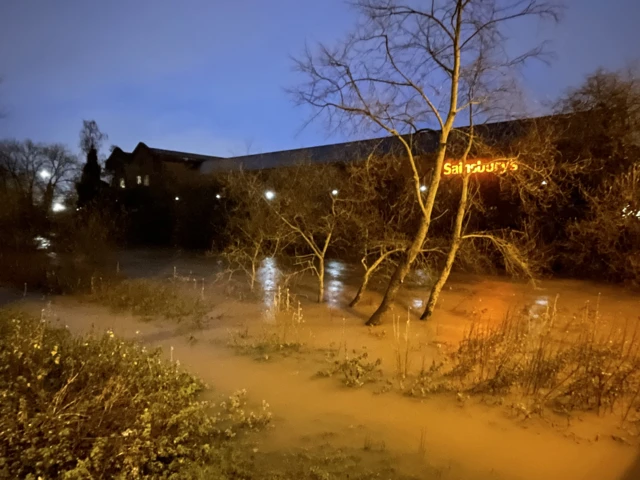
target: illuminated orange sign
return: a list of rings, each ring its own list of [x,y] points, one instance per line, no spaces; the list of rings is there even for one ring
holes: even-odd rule
[[[500,174],[509,171],[515,171],[518,169],[518,165],[509,159],[498,159],[494,160],[490,159],[479,159],[475,160],[470,160],[465,164],[461,161],[445,161],[443,175],[463,175],[463,169],[466,169],[466,173],[493,173]]]

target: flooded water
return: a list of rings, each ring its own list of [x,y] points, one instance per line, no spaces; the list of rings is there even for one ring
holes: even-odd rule
[[[347,389],[336,378],[318,379],[316,373],[327,366],[323,352],[342,342],[350,350],[367,351],[371,358],[381,358],[384,375],[394,379],[395,355],[390,317],[381,327],[370,331],[362,325],[381,300],[383,282],[375,282],[356,308],[347,307],[358,286],[361,267],[336,260],[326,262],[326,304],[317,304],[317,286],[312,275],[288,277],[291,269],[274,259],[265,259],[257,273],[258,284],[254,295],[242,297],[229,293],[219,275],[224,269],[219,259],[157,251],[153,252],[126,252],[118,256],[117,266],[126,276],[139,277],[202,279],[214,307],[208,327],[186,334],[183,326],[160,321],[144,322],[127,314],[119,314],[66,297],[49,299],[22,299],[21,306],[38,314],[44,309],[75,332],[112,328],[117,334],[154,346],[160,346],[183,366],[215,387],[213,395],[224,395],[245,387],[257,405],[264,399],[272,406],[275,428],[258,448],[262,450],[284,451],[305,444],[309,438],[332,438],[331,443],[359,448],[368,441],[383,442],[388,453],[393,454],[399,471],[409,471],[421,478],[488,480],[640,480],[639,440],[618,431],[619,419],[580,413],[571,418],[514,419],[504,408],[440,397],[417,399],[395,393],[375,394],[369,389]],[[545,280],[538,287],[500,277],[454,274],[443,292],[434,316],[427,322],[417,321],[428,294],[429,276],[423,272],[415,275],[402,289],[391,314],[411,317],[411,365],[408,373],[415,375],[425,363],[440,354],[437,345],[457,342],[474,321],[498,322],[512,311],[525,312],[533,329],[540,328],[548,308],[569,319],[587,309],[598,312],[603,321],[622,326],[640,320],[640,297],[637,292],[616,286],[569,280]],[[279,290],[281,302],[286,289],[304,309],[304,323],[300,333],[306,350],[290,357],[256,359],[235,354],[228,346],[230,332],[241,330],[258,337],[265,329],[265,312],[271,310]],[[424,474],[426,464],[443,473],[436,477]]]
[[[561,314],[579,310],[588,305],[609,319],[636,321],[640,316],[640,293],[622,286],[574,280],[543,280],[535,287],[527,282],[512,280],[506,277],[463,274],[453,274],[445,287],[438,305],[438,310],[447,316],[463,318],[468,317],[496,321],[502,319],[507,312],[516,308],[525,308],[532,320],[538,319],[549,308],[555,304]],[[165,251],[136,251],[119,253],[116,266],[126,275],[133,278],[147,277],[168,278],[175,276],[202,281],[208,286],[219,280],[224,268],[223,262],[218,258]],[[265,308],[271,308],[278,289],[290,288],[301,299],[308,301],[317,301],[317,278],[308,272],[301,275],[291,275],[294,270],[290,262],[267,257],[257,271],[257,288]],[[336,259],[329,259],[325,267],[325,301],[331,309],[344,309],[354,296],[361,279],[362,269],[360,265],[346,263]],[[411,278],[401,291],[395,306],[397,311],[410,311],[418,317],[424,308],[432,279],[426,271],[412,272]],[[369,291],[362,301],[363,310],[367,311],[375,307],[384,289],[384,282],[373,279]],[[240,272],[234,277],[242,282]]]

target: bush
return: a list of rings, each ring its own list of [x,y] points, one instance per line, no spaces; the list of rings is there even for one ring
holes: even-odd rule
[[[243,412],[244,392],[240,392],[214,410],[214,405],[199,400],[198,395],[204,386],[200,381],[161,359],[158,351],[148,352],[141,346],[120,340],[110,332],[98,337],[74,337],[63,329],[52,328],[46,322],[4,312],[0,317],[0,478],[175,478],[185,469],[216,460],[222,441],[233,436],[238,428],[256,428],[268,423],[270,416],[263,404],[263,412],[257,415]]]
[[[211,308],[207,301],[203,299],[199,292],[187,287],[181,289],[174,283],[167,283],[159,281],[140,279],[124,280],[112,282],[105,282],[100,279],[95,279],[90,298],[97,302],[120,311],[128,311],[135,315],[148,316],[162,316],[168,319],[178,320],[191,319],[198,324]]]
[[[532,316],[528,311],[509,314],[499,325],[472,325],[448,361],[433,365],[431,369],[422,371],[409,393],[418,396],[440,391],[464,391],[474,394],[507,395],[516,394],[529,399],[537,410],[547,406],[562,411],[594,411],[598,413],[619,412],[626,419],[632,409],[640,407],[640,328],[637,324],[628,329],[620,329],[602,323],[598,311],[585,308],[582,315],[566,320],[558,317],[555,304],[541,314]]]

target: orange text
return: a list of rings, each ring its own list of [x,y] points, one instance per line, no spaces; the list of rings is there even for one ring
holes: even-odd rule
[[[495,173],[500,174],[509,171],[515,171],[518,169],[518,165],[511,160],[505,159],[498,160],[480,160],[470,161],[464,165],[462,161],[455,162],[447,161],[444,165],[444,175],[462,175],[465,168],[467,173]]]

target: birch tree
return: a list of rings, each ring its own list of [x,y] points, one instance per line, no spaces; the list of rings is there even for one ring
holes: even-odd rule
[[[465,0],[413,2],[405,3],[393,0],[356,0],[355,5],[360,13],[361,20],[352,33],[336,46],[319,45],[314,51],[308,50],[296,63],[298,69],[307,79],[293,92],[299,103],[312,106],[318,115],[324,114],[333,128],[351,127],[356,130],[373,130],[394,136],[403,147],[411,175],[414,198],[421,212],[415,231],[387,286],[382,302],[368,321],[367,325],[377,325],[390,307],[411,267],[423,248],[431,225],[433,209],[441,180],[443,166],[448,153],[449,140],[458,115],[480,99],[465,96],[465,81],[477,71],[487,77],[486,84],[494,80],[502,84],[501,77],[528,59],[542,53],[541,46],[512,55],[505,47],[504,25],[529,17],[557,20],[558,12],[554,5],[542,0]],[[425,168],[420,166],[415,149],[408,136],[434,125],[438,130],[426,196],[421,189]]]

